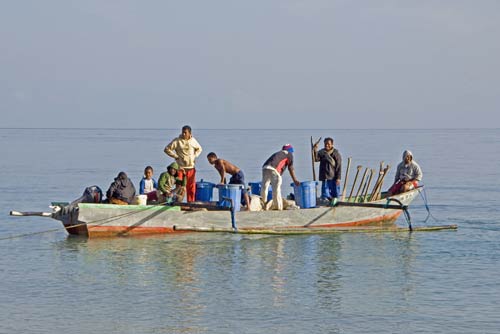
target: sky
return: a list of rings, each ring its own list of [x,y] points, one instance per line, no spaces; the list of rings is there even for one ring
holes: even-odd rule
[[[302,129],[439,128],[500,128],[500,1],[496,0],[365,0],[251,0],[176,1],[162,0],[48,0],[16,1],[2,0],[0,14],[0,127],[109,128],[179,128],[185,124],[204,129]]]

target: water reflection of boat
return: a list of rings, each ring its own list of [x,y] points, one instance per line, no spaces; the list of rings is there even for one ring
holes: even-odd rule
[[[411,191],[375,201],[365,203],[349,202],[340,202],[333,206],[321,206],[312,208],[277,211],[264,211],[250,212],[246,211],[232,212],[227,209],[208,207],[203,208],[203,204],[197,204],[204,209],[192,210],[186,210],[180,206],[152,205],[131,205],[125,206],[97,203],[79,203],[70,207],[60,207],[52,213],[11,212],[11,215],[35,215],[48,217],[61,221],[69,234],[82,235],[90,237],[105,236],[115,236],[195,232],[213,231],[222,232],[237,231],[243,233],[278,233],[282,234],[327,232],[331,231],[388,230],[398,230],[395,222],[402,212],[407,213],[407,207],[419,193],[419,188]],[[198,206],[194,202],[190,208]],[[446,226],[443,228],[453,228],[453,226]]]

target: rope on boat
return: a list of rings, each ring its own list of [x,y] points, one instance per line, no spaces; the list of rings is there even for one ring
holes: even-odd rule
[[[56,229],[53,229],[44,231],[28,233],[17,235],[6,237],[0,238],[0,241],[2,241],[20,238],[27,237],[35,235],[49,233],[53,232],[57,232],[61,230],[60,228]]]
[[[438,220],[433,216],[431,212],[428,204],[428,200],[425,187],[422,188],[418,189],[419,191],[419,193],[422,198],[424,202],[425,207],[427,211],[427,216],[424,220],[424,223],[426,223],[431,216],[437,223]],[[423,189],[423,192],[420,190]]]

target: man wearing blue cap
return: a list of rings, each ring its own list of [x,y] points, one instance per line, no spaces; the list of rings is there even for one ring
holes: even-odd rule
[[[262,182],[261,197],[263,200],[267,198],[270,183],[274,191],[273,192],[272,209],[277,210],[283,210],[283,205],[281,193],[282,177],[284,170],[288,167],[289,172],[296,186],[299,186],[300,184],[295,175],[293,164],[293,156],[294,148],[289,144],[282,146],[282,150],[279,151],[270,156],[263,165],[262,170]]]

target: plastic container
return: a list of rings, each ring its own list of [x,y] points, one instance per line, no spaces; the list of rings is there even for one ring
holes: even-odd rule
[[[208,182],[203,182],[203,180],[200,181],[202,182],[196,182],[196,188],[195,199],[196,201],[209,202],[213,200],[213,189],[215,185],[215,184]]]
[[[147,205],[147,195],[141,194],[143,195],[139,195],[135,196],[135,204],[138,205]]]
[[[251,194],[258,195],[260,196],[261,195],[262,183],[260,182],[250,182],[248,183],[251,189]],[[268,196],[267,201],[271,200],[272,198],[272,188],[273,187],[269,186]]]
[[[297,186],[293,183],[290,184],[293,186],[294,190],[295,201],[298,206],[303,209],[316,207],[316,187],[318,183],[317,181],[304,181],[306,182],[301,182],[299,186]]]
[[[241,207],[241,196],[243,185],[239,184],[227,184],[225,185],[217,185],[218,192],[219,194],[219,198],[218,205],[224,207],[231,207],[231,202],[223,198],[230,198],[233,203],[235,211],[240,211]]]

